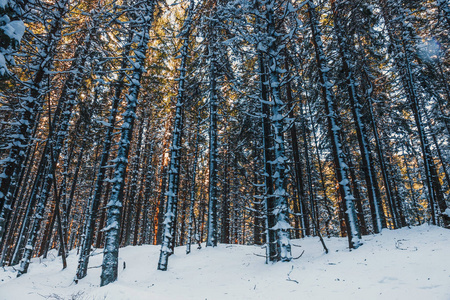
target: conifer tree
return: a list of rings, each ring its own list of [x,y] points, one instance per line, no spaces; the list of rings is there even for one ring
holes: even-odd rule
[[[312,34],[312,41],[315,49],[317,66],[325,109],[327,117],[329,137],[331,141],[333,158],[337,181],[338,181],[341,200],[342,209],[344,213],[349,243],[349,247],[356,249],[361,245],[360,236],[360,230],[357,222],[355,206],[353,202],[354,198],[351,192],[348,174],[348,167],[344,161],[345,155],[342,146],[340,128],[337,122],[337,117],[335,98],[332,89],[332,84],[329,78],[329,73],[330,69],[327,64],[327,60],[323,48],[322,36],[317,17],[316,7],[312,1],[307,1],[310,26]]]
[[[104,286],[117,280],[118,272],[118,264],[119,238],[121,223],[121,214],[123,199],[123,192],[128,162],[128,158],[132,134],[135,120],[136,108],[139,101],[139,93],[141,86],[141,79],[144,72],[145,61],[148,48],[149,36],[149,31],[153,20],[153,16],[156,2],[152,0],[128,4],[132,9],[129,13],[130,18],[129,25],[133,33],[133,39],[136,43],[133,48],[134,56],[130,57],[132,68],[131,74],[129,76],[129,86],[126,98],[127,102],[125,111],[123,115],[124,121],[121,127],[121,134],[116,161],[114,179],[114,183],[110,199],[107,205],[107,212],[106,227],[102,229],[105,233],[105,243],[101,279],[101,286]]]
[[[186,78],[187,74],[186,70],[189,51],[190,36],[195,3],[191,0],[187,9],[187,16],[184,22],[180,37],[183,42],[180,51],[181,61],[179,70],[180,74],[178,81],[178,91],[174,124],[172,138],[172,142],[170,156],[168,189],[167,194],[167,207],[165,216],[163,238],[158,266],[158,270],[167,271],[168,258],[172,251],[170,246],[175,242],[174,239],[176,222],[176,208],[178,204],[178,190],[179,186],[181,145],[184,109],[186,102],[184,90],[186,87]]]

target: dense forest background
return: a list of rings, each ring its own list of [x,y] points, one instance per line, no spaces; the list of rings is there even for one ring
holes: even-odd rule
[[[450,8],[447,0],[369,0],[287,1],[275,0],[193,1],[170,2],[152,0],[94,1],[0,0],[0,252],[2,265],[19,265],[19,275],[26,273],[32,256],[46,256],[50,248],[58,248],[63,261],[69,250],[77,248],[80,255],[77,278],[85,277],[91,248],[104,248],[102,286],[117,279],[118,248],[127,245],[162,244],[158,269],[165,270],[175,246],[203,243],[209,246],[226,243],[266,245],[268,261],[292,260],[290,239],[311,236],[348,236],[350,249],[361,247],[360,236],[391,229],[428,223],[450,227],[449,191],[450,119],[449,52]]]

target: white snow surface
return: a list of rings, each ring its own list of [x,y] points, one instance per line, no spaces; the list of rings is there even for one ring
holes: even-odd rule
[[[317,237],[293,241],[293,256],[297,257],[304,251],[301,257],[292,261],[266,264],[264,258],[256,255],[264,255],[265,250],[257,246],[228,245],[222,244],[215,248],[208,247],[197,250],[194,244],[192,254],[185,255],[185,247],[178,247],[170,258],[168,271],[156,271],[160,247],[148,245],[122,248],[119,253],[119,281],[99,288],[102,256],[98,249],[91,258],[87,277],[75,284],[73,280],[77,263],[77,253],[71,250],[68,260],[68,269],[62,270],[61,258],[55,257],[56,251],[52,250],[48,259],[33,258],[28,274],[16,279],[16,273],[11,266],[0,271],[0,299],[134,299],[178,300],[183,299],[213,300],[218,299],[365,299],[423,299],[450,300],[450,231],[439,227],[423,225],[418,227],[395,230],[383,230],[381,234],[362,237],[363,246],[350,252],[347,247],[347,238],[324,239],[331,253],[325,254]]]

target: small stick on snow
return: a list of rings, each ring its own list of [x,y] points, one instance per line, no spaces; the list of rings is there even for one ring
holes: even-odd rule
[[[305,250],[301,251],[303,252],[297,257],[292,258],[294,259],[298,259],[304,254]]]
[[[299,282],[296,280],[290,278],[290,275],[293,270],[294,266],[292,264],[290,272],[286,275],[289,277],[285,280],[294,282],[298,284]]]
[[[254,253],[253,254],[253,255],[261,257],[264,257],[265,259],[266,255],[262,255]]]
[[[88,269],[99,268],[103,266],[101,265],[97,266],[88,267]]]

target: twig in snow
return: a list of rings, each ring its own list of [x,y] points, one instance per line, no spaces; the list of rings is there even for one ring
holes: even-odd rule
[[[401,240],[396,240],[396,241],[395,245],[397,249],[402,250],[409,250],[407,249],[411,247],[402,248],[401,246],[403,246],[402,240],[403,241],[408,241],[405,239],[399,239]],[[413,247],[414,249],[409,251],[416,251],[418,250],[417,247]]]
[[[290,281],[297,283],[297,284],[300,283],[296,280],[290,278],[290,275],[293,270],[294,267],[293,266],[292,264],[290,272],[286,275],[289,277],[285,280]]]
[[[301,251],[303,252],[297,257],[292,258],[294,259],[298,259],[304,254],[305,250]]]
[[[98,265],[100,266],[96,266],[88,267],[88,269],[99,268],[103,265]]]
[[[265,259],[266,255],[262,255],[254,253],[253,254],[253,255],[261,257],[264,257]]]
[[[395,245],[397,249],[402,250],[407,250],[407,248],[403,248],[401,247],[402,245],[402,241],[407,241],[404,239],[400,239],[402,240],[396,240]]]

